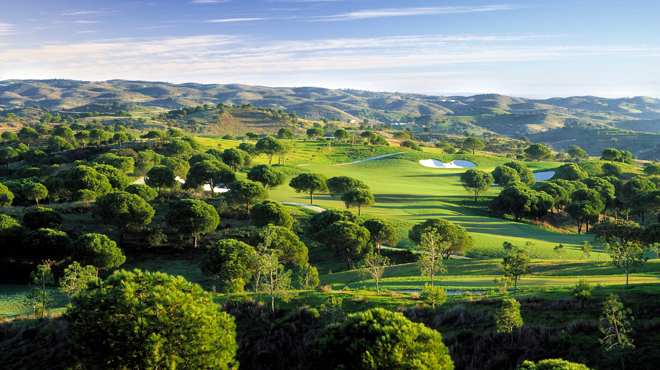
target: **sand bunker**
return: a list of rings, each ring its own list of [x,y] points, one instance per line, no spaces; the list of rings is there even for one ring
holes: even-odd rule
[[[478,166],[474,163],[469,161],[463,160],[457,160],[447,163],[442,162],[434,159],[429,159],[425,160],[420,160],[420,164],[426,167],[437,168],[459,169],[464,168],[473,168]]]
[[[534,173],[535,180],[538,181],[545,181],[549,180],[555,175],[555,171],[544,171],[546,172],[542,172]]]

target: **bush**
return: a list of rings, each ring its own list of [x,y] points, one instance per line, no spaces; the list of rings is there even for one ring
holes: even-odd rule
[[[410,140],[406,140],[402,142],[401,145],[403,147],[409,148],[418,151],[422,151],[422,150],[417,144]]]
[[[61,214],[54,210],[47,208],[34,208],[26,213],[23,217],[23,222],[24,226],[32,230],[35,230],[40,228],[57,229],[61,226],[63,222],[63,218]]]

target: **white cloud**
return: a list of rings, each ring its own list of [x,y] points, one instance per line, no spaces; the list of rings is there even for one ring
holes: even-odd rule
[[[401,8],[379,9],[362,10],[336,15],[318,17],[315,21],[341,21],[388,17],[431,15],[483,12],[509,10],[517,8],[516,6],[506,5],[490,5],[488,6],[475,7],[469,6],[455,6],[433,7]]]
[[[15,34],[16,28],[14,25],[6,23],[0,23],[0,36],[7,35]]]
[[[207,4],[220,3],[229,2],[229,0],[193,0],[192,3],[197,4]]]
[[[99,21],[91,21],[79,20],[75,20],[77,21],[73,21],[73,23],[82,24],[92,24],[99,23]]]
[[[211,23],[224,23],[235,22],[254,21],[265,20],[265,18],[231,18],[227,19],[223,19],[209,20],[204,22]]]

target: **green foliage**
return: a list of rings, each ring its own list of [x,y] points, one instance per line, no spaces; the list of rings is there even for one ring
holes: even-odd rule
[[[507,214],[512,214],[517,222],[524,217],[538,218],[546,214],[554,205],[554,201],[551,196],[543,192],[538,192],[531,189],[522,182],[513,182],[506,186],[497,197],[492,200],[489,206],[493,212]]]
[[[350,190],[355,189],[370,189],[365,183],[360,180],[347,176],[336,176],[338,177],[333,177],[327,180],[326,184],[328,189],[330,193],[333,197],[340,196]]]
[[[294,134],[292,130],[288,128],[281,128],[278,132],[278,137],[281,139],[293,139],[295,135]]]
[[[158,196],[158,192],[151,187],[145,184],[133,184],[126,187],[125,191],[131,194],[134,194],[139,196],[146,201],[150,201],[154,199]]]
[[[59,280],[59,291],[67,296],[71,305],[71,298],[81,292],[82,290],[87,288],[88,283],[97,279],[97,270],[92,266],[81,266],[78,262],[74,261],[71,265],[64,269],[64,275]]]
[[[435,309],[435,305],[441,305],[445,302],[447,298],[446,294],[446,290],[441,287],[430,285],[427,282],[422,289],[420,296],[420,298],[424,303],[429,304]]]
[[[63,222],[63,218],[61,214],[54,210],[47,208],[34,208],[26,213],[23,217],[23,222],[24,226],[32,230],[35,230],[40,228],[57,229],[61,226]]]
[[[290,263],[301,266],[307,263],[308,259],[308,248],[300,240],[297,235],[286,227],[269,225],[262,229],[257,233],[253,234],[248,243],[255,247],[264,246],[265,248],[275,250],[279,252],[278,258],[281,262]]]
[[[390,222],[380,218],[374,218],[365,221],[361,225],[369,231],[371,241],[375,244],[378,254],[380,254],[380,249],[382,245],[386,243],[393,248],[397,245],[399,241],[398,236],[399,230]]]
[[[102,224],[111,225],[117,227],[119,232],[119,238],[120,245],[123,241],[123,237],[126,231],[131,228],[138,228],[149,224],[156,211],[145,201],[137,195],[124,192],[113,192],[98,198],[92,208],[92,213]]]
[[[629,335],[632,330],[631,323],[634,319],[631,315],[633,311],[624,308],[623,303],[619,302],[617,296],[613,294],[608,294],[603,304],[603,314],[600,319],[600,330],[603,336],[600,340],[601,345],[606,351],[615,350],[619,351],[622,368],[623,370],[625,367],[623,355],[626,351],[634,349],[633,341]]]
[[[327,326],[314,341],[307,344],[300,368],[305,369],[323,370],[328,369],[378,369],[383,370],[406,369],[450,370],[454,368],[447,349],[443,344],[439,333],[426,327],[422,324],[411,322],[399,313],[393,313],[381,308],[376,308],[366,311],[349,315],[343,322]]]
[[[10,163],[18,159],[19,155],[19,153],[11,147],[7,147],[0,149],[0,161],[4,162],[8,169]]]
[[[460,181],[465,190],[474,193],[474,199],[476,204],[479,193],[486,192],[494,181],[494,179],[492,175],[484,171],[474,169],[470,169],[460,175]]]
[[[422,149],[414,142],[410,140],[406,140],[399,144],[403,147],[409,148],[418,151],[422,151]]]
[[[507,162],[502,165],[512,168],[517,172],[521,182],[525,183],[526,185],[530,186],[535,185],[536,181],[532,172],[523,162],[517,161]]]
[[[602,151],[601,160],[608,160],[612,162],[616,160],[619,160],[622,156],[621,152],[616,149],[612,148],[607,148]]]
[[[515,300],[517,288],[517,281],[524,275],[528,275],[531,271],[529,266],[530,260],[521,249],[505,256],[500,267],[500,271],[503,277],[513,279],[514,283],[514,292],[513,296]]]
[[[581,169],[578,165],[573,163],[569,163],[561,166],[554,177],[564,179],[570,181],[577,181],[588,178],[589,174]]]
[[[437,229],[428,227],[422,235],[419,245],[422,251],[417,262],[417,266],[420,271],[422,276],[431,276],[431,286],[434,287],[434,278],[437,273],[444,273],[447,271],[442,264],[443,250],[447,249],[449,242],[443,241],[443,237],[439,234]]]
[[[314,289],[318,285],[320,281],[318,272],[317,268],[313,266],[308,263],[301,266],[298,275],[298,283],[301,288],[305,290]]]
[[[269,136],[264,138],[263,138],[258,141],[255,146],[255,150],[259,153],[263,153],[267,155],[269,160],[269,165],[273,164],[272,163],[272,157],[277,154],[287,149],[285,144],[279,140]]]
[[[320,128],[311,128],[306,131],[307,136],[311,139],[314,139],[318,137],[322,137],[324,135],[324,131]]]
[[[24,257],[39,260],[51,259],[58,260],[65,256],[67,248],[71,240],[65,232],[44,228],[40,228],[26,233],[21,244],[22,247],[19,253]]]
[[[219,224],[220,220],[219,214],[214,207],[201,200],[187,199],[183,199],[176,202],[170,209],[165,216],[165,221],[168,227],[176,231],[181,234],[193,237],[194,241],[194,246],[197,247],[197,242],[198,236],[215,230]]]
[[[524,151],[527,156],[533,160],[535,160],[538,162],[543,159],[551,157],[552,153],[551,149],[546,146],[542,144],[533,144],[524,150]]]
[[[32,307],[34,315],[44,317],[47,311],[47,306],[53,302],[55,297],[52,290],[48,289],[48,286],[54,284],[54,275],[51,269],[54,261],[48,260],[37,266],[37,270],[30,273],[30,286],[33,287],[27,296],[26,304]]]
[[[227,284],[238,280],[247,281],[252,277],[256,264],[257,253],[252,246],[233,239],[224,239],[219,241],[208,249],[200,263],[200,268],[203,275],[219,279]]]
[[[484,149],[485,145],[482,141],[474,137],[468,137],[462,144],[463,149],[472,150],[472,154],[475,154],[475,151]]]
[[[153,167],[148,171],[146,175],[145,184],[151,187],[154,187],[158,189],[158,194],[160,194],[163,187],[168,188],[173,186],[175,182],[175,175],[172,169],[166,166],[162,165],[158,165]]]
[[[617,177],[621,175],[623,171],[620,165],[611,163],[606,163],[601,166],[601,168],[605,176],[613,176]]]
[[[370,252],[369,236],[369,231],[365,228],[349,221],[337,221],[318,233],[317,239],[321,240],[328,248],[335,249],[337,254],[343,254],[347,262],[348,270],[352,270],[352,260],[356,257]]]
[[[337,129],[334,133],[333,135],[336,140],[340,142],[343,142],[350,138],[350,136],[348,132],[346,130],[342,129]]]
[[[587,278],[583,276],[579,281],[573,288],[573,293],[574,297],[582,302],[582,307],[590,300],[591,294],[592,289],[593,291],[593,286],[589,283]]]
[[[222,154],[222,161],[226,164],[231,167],[232,170],[236,171],[242,168],[251,166],[252,160],[250,156],[247,152],[238,149],[230,148],[225,150]]]
[[[209,185],[212,194],[213,196],[216,187],[223,186],[235,181],[236,181],[236,174],[225,164],[216,160],[204,160],[193,165],[188,172],[186,183],[184,184],[184,188],[189,189],[195,189],[204,185]]]
[[[168,157],[172,157],[182,159],[187,159],[191,157],[193,152],[193,148],[188,141],[181,139],[176,139],[171,141],[169,145],[167,145],[165,152]]]
[[[499,333],[507,333],[511,334],[511,339],[513,342],[513,333],[515,330],[523,325],[523,320],[520,313],[520,303],[514,299],[504,299],[501,308],[497,309],[494,315],[497,328]]]
[[[438,239],[443,245],[443,249],[441,252],[444,258],[448,258],[453,254],[460,254],[464,255],[471,249],[473,241],[463,226],[456,225],[446,220],[437,218],[432,218],[418,224],[414,225],[408,234],[409,239],[420,246],[422,242],[422,235],[432,229],[438,235]]]
[[[290,181],[289,186],[294,189],[298,193],[302,192],[310,194],[310,204],[313,204],[313,196],[315,192],[324,192],[328,191],[327,183],[327,179],[324,175],[317,173],[302,173]]]
[[[94,284],[92,289],[85,290],[73,298],[74,306],[69,308],[65,318],[68,329],[68,337],[73,343],[72,350],[74,358],[85,368],[104,369],[129,368],[133,369],[154,368],[198,369],[209,368],[228,369],[237,367],[234,358],[237,349],[234,320],[230,315],[220,311],[220,307],[213,302],[212,295],[203,291],[197,284],[190,283],[183,278],[160,273],[143,272],[137,269],[131,272],[121,270],[108,277],[105,281]]]
[[[250,215],[251,220],[254,226],[259,227],[263,227],[269,224],[276,226],[281,226],[290,229],[293,223],[293,219],[289,213],[288,209],[280,203],[272,200],[266,200],[254,206]]]
[[[227,187],[229,191],[225,193],[225,199],[232,203],[245,205],[248,217],[250,214],[250,205],[268,198],[268,192],[260,183],[249,180],[240,180],[229,183]]]
[[[613,220],[607,219],[595,224],[590,231],[598,238],[604,239],[608,244],[613,245],[617,243],[624,245],[630,242],[634,242],[639,240],[640,228],[639,224],[633,221],[629,221],[622,219]]]
[[[87,166],[79,165],[65,172],[64,185],[72,194],[79,190],[84,189],[94,191],[99,196],[106,194],[112,190],[112,187],[107,177],[101,174],[93,168]]]
[[[109,165],[99,164],[101,165],[95,165],[94,168],[98,173],[107,177],[110,184],[114,189],[120,190],[124,190],[132,181],[125,173],[116,168]],[[126,158],[125,156],[121,158]]]
[[[249,172],[247,176],[248,179],[254,181],[259,182],[267,189],[272,189],[284,184],[286,180],[286,177],[284,173],[273,168],[269,165],[255,165]]]
[[[491,174],[493,178],[493,182],[501,186],[506,186],[510,183],[520,181],[520,177],[518,173],[515,169],[508,166],[501,165],[496,167]]]
[[[325,211],[314,214],[308,221],[305,231],[306,235],[320,243],[324,242],[323,238],[319,234],[335,222],[342,221],[357,222],[357,215],[349,211],[337,210],[327,210]]]
[[[536,363],[529,361],[525,361],[515,369],[518,370],[590,370],[589,368],[582,364],[575,363],[563,360],[564,359],[548,359],[542,360]]]
[[[185,179],[190,169],[190,164],[186,160],[177,158],[169,157],[164,157],[160,162],[160,164],[169,168],[172,170],[175,176],[180,178]]]
[[[364,256],[362,262],[358,264],[358,268],[357,273],[364,279],[371,279],[375,280],[377,294],[380,294],[378,282],[383,275],[385,267],[389,266],[390,264],[389,258],[382,256],[378,254],[369,253]]]
[[[0,207],[4,207],[11,206],[12,203],[14,199],[14,194],[10,191],[8,187],[1,183],[0,184]]]
[[[358,215],[361,215],[361,208],[372,206],[375,202],[373,194],[367,189],[352,189],[342,194],[341,199],[345,204],[347,208],[355,207],[358,208]]]
[[[628,286],[629,269],[632,267],[640,267],[648,261],[648,257],[644,257],[643,253],[644,251],[640,244],[629,242],[625,244],[616,243],[610,247],[611,264],[619,268],[626,268],[626,290]]]
[[[97,156],[94,160],[95,163],[108,165],[113,167],[125,173],[129,173],[133,172],[135,162],[134,158],[130,157],[126,157],[118,156],[112,153],[107,153]]]
[[[85,266],[89,265],[93,266],[98,270],[105,269],[109,269],[121,266],[126,260],[122,250],[118,248],[116,243],[103,234],[92,234],[83,234],[70,244],[68,248],[68,253],[73,259]]]

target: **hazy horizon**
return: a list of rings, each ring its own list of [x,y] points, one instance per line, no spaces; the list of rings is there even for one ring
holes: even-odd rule
[[[38,1],[32,2],[12,2],[5,5],[0,16],[0,79],[39,79],[58,78],[95,81],[114,79],[256,85],[267,86],[311,86],[414,93],[435,92],[452,92],[496,93],[511,96],[539,98],[592,95],[601,97],[660,96],[660,41],[657,37],[656,19],[660,11],[660,3],[652,1],[621,2],[545,0],[495,2],[481,0],[444,2],[413,0],[403,3],[391,0],[250,0],[246,1],[224,0],[159,1],[118,3],[108,0]]]

